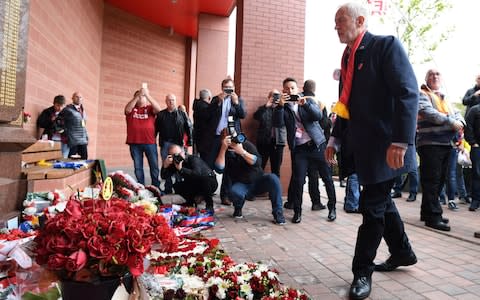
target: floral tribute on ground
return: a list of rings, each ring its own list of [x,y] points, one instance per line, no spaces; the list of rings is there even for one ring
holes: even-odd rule
[[[151,251],[152,247],[168,252],[175,251],[178,245],[178,240],[162,215],[148,215],[143,207],[134,205],[121,199],[114,198],[108,201],[91,199],[83,201],[73,199],[68,201],[65,210],[47,221],[36,238],[36,262],[55,272],[62,280],[91,281],[103,277],[120,276],[129,271],[133,276],[138,276],[143,273],[143,262],[146,255]]]

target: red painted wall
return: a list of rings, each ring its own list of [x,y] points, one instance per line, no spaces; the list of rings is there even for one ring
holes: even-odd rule
[[[147,82],[152,96],[165,108],[165,94],[174,93],[177,97],[177,104],[184,104],[185,60],[185,37],[174,34],[170,37],[168,30],[143,20],[106,4],[105,6],[102,57],[101,64],[99,114],[97,155],[106,160],[107,167],[133,166],[128,147],[125,143],[126,137],[126,125],[123,111],[126,104],[132,97],[134,91],[140,88],[142,82]]]
[[[32,119],[24,128],[36,137],[36,119],[43,109],[52,105],[54,96],[62,93],[67,99],[67,103],[71,103],[71,97],[74,91],[82,92],[88,118],[87,127],[90,137],[89,152],[94,158],[97,135],[97,122],[98,116],[100,67],[102,42],[103,10],[104,5],[102,0],[71,0],[67,1],[47,0],[31,0],[30,5],[26,87],[25,111],[32,113]]]

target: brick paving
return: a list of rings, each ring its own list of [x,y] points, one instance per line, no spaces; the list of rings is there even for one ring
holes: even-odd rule
[[[294,211],[285,210],[287,225],[281,226],[272,223],[271,206],[267,198],[259,197],[254,201],[247,201],[243,209],[244,219],[232,219],[233,207],[221,206],[218,198],[214,199],[217,222],[215,228],[207,232],[206,236],[219,238],[223,247],[237,262],[254,261],[261,261],[279,270],[281,282],[291,286],[303,289],[314,299],[347,299],[349,286],[353,276],[350,270],[357,230],[362,218],[360,214],[348,214],[343,211],[344,188],[340,188],[336,182],[337,200],[337,220],[331,223],[326,220],[328,210],[312,211],[308,193],[304,193],[302,222],[298,224],[290,223]],[[408,193],[404,193],[402,198],[396,199],[396,204],[405,223],[405,228],[419,261],[412,267],[400,268],[392,273],[373,273],[373,289],[369,299],[480,299],[480,239],[472,237],[474,232],[480,230],[480,212],[470,212],[467,205],[459,204],[459,211],[450,211],[444,205],[444,216],[449,217],[452,228],[452,232],[443,232],[427,228],[419,220],[421,193],[417,197],[417,202],[405,202]],[[383,240],[377,252],[377,262],[388,258],[388,250]],[[325,192],[322,187],[322,202],[326,203]]]
[[[312,211],[308,192],[304,192],[302,222],[298,224],[290,223],[294,211],[284,210],[287,224],[281,226],[273,224],[270,201],[264,197],[257,197],[255,201],[246,201],[243,211],[244,219],[236,219],[232,218],[233,208],[221,205],[218,197],[214,197],[216,218],[216,225],[212,230],[205,232],[206,236],[219,238],[222,246],[236,262],[254,262],[261,261],[280,271],[280,280],[287,285],[305,290],[314,300],[348,299],[348,289],[353,278],[351,267],[357,231],[362,219],[360,214],[348,214],[343,211],[344,190],[335,181],[337,196],[337,218],[335,222],[326,221],[328,210]],[[476,212],[468,212],[468,205],[458,204],[459,211],[451,211],[444,205],[444,216],[449,218],[452,229],[449,233],[426,228],[419,219],[421,194],[417,194],[417,202],[406,202],[409,193],[403,193],[403,197],[394,200],[405,223],[405,229],[419,261],[415,266],[400,268],[393,272],[373,274],[373,288],[369,299],[406,299],[410,300],[425,299],[440,300],[453,299],[466,300],[480,299],[480,239],[473,236],[475,231],[480,231],[480,210]],[[386,244],[382,241],[377,253],[377,262],[385,260],[389,255]],[[327,204],[326,193],[321,184],[322,203]],[[163,202],[178,201],[173,197],[165,196]],[[133,170],[125,169],[133,177]],[[148,168],[145,172],[148,178]]]

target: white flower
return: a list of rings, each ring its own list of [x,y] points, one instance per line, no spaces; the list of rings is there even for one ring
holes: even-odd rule
[[[188,274],[188,267],[186,266],[182,266],[179,271],[180,274]]]
[[[278,279],[278,274],[272,271],[268,271],[267,276],[270,280],[277,279]]]
[[[241,284],[240,287],[240,291],[245,297],[245,298],[250,300],[253,299],[253,295],[251,287],[249,284]]]
[[[188,294],[192,293],[196,293],[200,290],[205,288],[205,284],[201,278],[195,275],[180,275],[178,276],[183,281],[183,285],[182,287],[184,291]]]
[[[238,275],[238,283],[241,284],[249,282],[252,277],[253,276],[249,273],[241,273],[239,277]]]
[[[62,201],[55,205],[55,210],[57,210],[59,212],[63,212],[65,210],[67,202],[66,201]]]

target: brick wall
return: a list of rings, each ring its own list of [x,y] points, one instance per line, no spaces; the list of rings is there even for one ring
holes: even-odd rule
[[[102,41],[103,9],[104,5],[102,0],[71,0],[67,1],[47,0],[31,0],[30,4],[26,88],[25,111],[32,113],[32,121],[24,127],[32,134],[36,136],[36,119],[43,109],[52,105],[54,96],[62,93],[67,99],[67,103],[71,103],[71,96],[74,91],[80,91],[84,97],[84,103],[88,117],[87,126],[90,137],[89,152],[94,158],[97,135],[96,129],[98,116],[100,67]]]
[[[151,94],[160,104],[162,108],[166,107],[164,99],[167,93],[174,93],[177,97],[177,104],[184,104],[185,60],[185,37],[176,34],[169,36],[168,30],[131,15],[109,5],[105,5],[103,41],[100,83],[100,97],[101,101],[99,105],[98,142],[97,149],[98,157],[105,159],[108,167],[125,166],[133,166],[128,147],[125,143],[126,137],[126,127],[124,113],[124,107],[131,98],[135,90],[141,87],[141,82],[147,82]]]
[[[282,90],[282,83],[283,79],[290,76],[296,78],[300,89],[303,85],[304,63],[305,15],[305,0],[289,0],[267,1],[239,0],[237,4],[238,15],[237,20],[237,37],[235,77],[236,87],[240,89],[240,93],[246,101],[247,109],[247,118],[242,124],[244,130],[249,138],[255,140],[258,124],[253,118],[253,114],[259,106],[264,104],[269,90],[274,88]],[[286,149],[281,170],[281,180],[284,191],[286,190],[290,176],[290,154]]]

